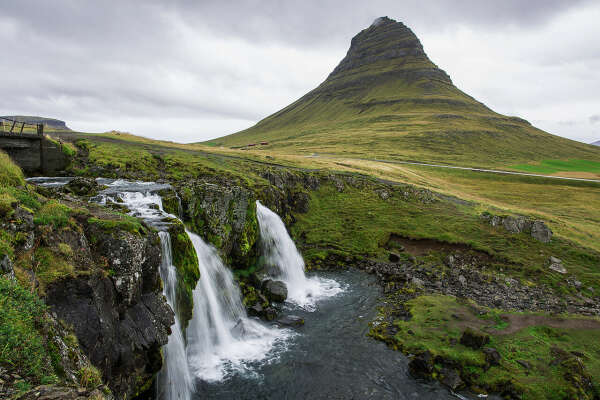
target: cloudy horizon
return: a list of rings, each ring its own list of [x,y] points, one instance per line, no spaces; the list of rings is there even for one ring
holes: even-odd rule
[[[404,22],[419,37],[430,59],[449,74],[456,86],[499,113],[523,117],[545,131],[587,143],[600,140],[600,41],[592,39],[600,37],[600,3],[589,0],[549,0],[489,2],[470,0],[428,2],[379,0],[351,5],[341,0],[306,1],[300,4],[277,1],[244,0],[223,4],[217,1],[188,1],[162,2],[157,0],[122,2],[108,0],[95,2],[8,0],[0,17],[0,38],[3,42],[0,82],[3,94],[0,105],[0,115],[37,115],[65,120],[72,129],[96,132],[119,130],[153,138],[183,142],[203,141],[245,129],[292,102],[320,84],[345,55],[352,37],[382,15]]]

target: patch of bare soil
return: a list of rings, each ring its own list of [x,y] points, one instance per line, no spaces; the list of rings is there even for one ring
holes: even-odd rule
[[[568,318],[552,317],[539,315],[504,314],[501,318],[510,324],[507,328],[500,330],[494,330],[493,334],[502,335],[511,334],[530,326],[546,326],[561,329],[581,329],[585,330],[600,329],[600,320],[579,318]]]
[[[414,256],[426,255],[432,252],[441,252],[449,254],[460,253],[475,253],[484,259],[491,258],[488,254],[474,249],[470,246],[463,244],[455,244],[439,241],[432,239],[412,239],[396,234],[391,234],[389,239],[385,247],[391,250],[403,247],[406,252]]]

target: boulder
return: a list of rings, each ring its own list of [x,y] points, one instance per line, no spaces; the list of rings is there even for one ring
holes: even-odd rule
[[[441,372],[441,383],[448,387],[452,391],[456,390],[464,386],[464,383],[460,376],[459,372],[455,368],[444,367]]]
[[[484,355],[485,353],[486,363],[490,366],[499,365],[500,363],[501,357],[498,351],[494,348],[492,348],[488,347],[483,349]]]
[[[8,277],[10,279],[14,279],[15,277],[12,262],[8,256],[9,255],[3,255],[5,256],[0,256],[0,275]]]
[[[400,261],[400,255],[394,252],[390,252],[388,258],[390,262],[397,263]]]
[[[287,287],[285,283],[281,281],[268,280],[263,283],[263,291],[268,299],[273,302],[284,302],[287,298],[288,292]]]
[[[463,333],[459,342],[463,345],[471,348],[476,350],[489,343],[490,339],[489,335],[482,332],[476,331],[468,327]]]
[[[552,231],[543,221],[537,220],[532,223],[531,232],[531,236],[535,239],[541,242],[546,243],[550,243],[553,233]]]
[[[418,378],[422,378],[426,379],[430,378],[434,368],[434,358],[428,350],[415,356],[408,364],[409,372],[413,377]]]
[[[277,322],[280,326],[291,327],[298,327],[303,326],[305,322],[304,319],[298,316],[291,315],[287,315],[282,317],[277,320]]]
[[[95,179],[91,178],[77,177],[70,181],[65,187],[66,190],[76,195],[85,196],[92,196],[97,194],[100,189],[100,185],[96,181]]]
[[[551,256],[548,261],[549,263],[549,269],[550,269],[561,274],[566,274],[567,272],[566,268],[563,265],[561,260],[555,257]]]

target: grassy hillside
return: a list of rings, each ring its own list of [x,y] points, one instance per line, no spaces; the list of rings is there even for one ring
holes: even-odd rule
[[[534,127],[520,118],[504,116],[496,113],[455,87],[448,76],[429,60],[416,36],[403,24],[387,19],[382,23],[364,30],[354,38],[348,54],[325,82],[298,100],[246,130],[208,142],[208,144],[233,147],[269,142],[260,149],[293,154],[327,153],[346,156],[434,162],[471,166],[503,167],[547,159],[560,159],[573,158],[600,161],[600,149],[595,147],[549,134]]]

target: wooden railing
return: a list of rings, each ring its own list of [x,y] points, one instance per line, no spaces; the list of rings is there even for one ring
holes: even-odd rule
[[[3,117],[0,117],[0,133],[15,135],[30,134],[36,134],[43,137],[44,131],[44,124],[35,124],[27,123],[23,121],[19,121]]]

